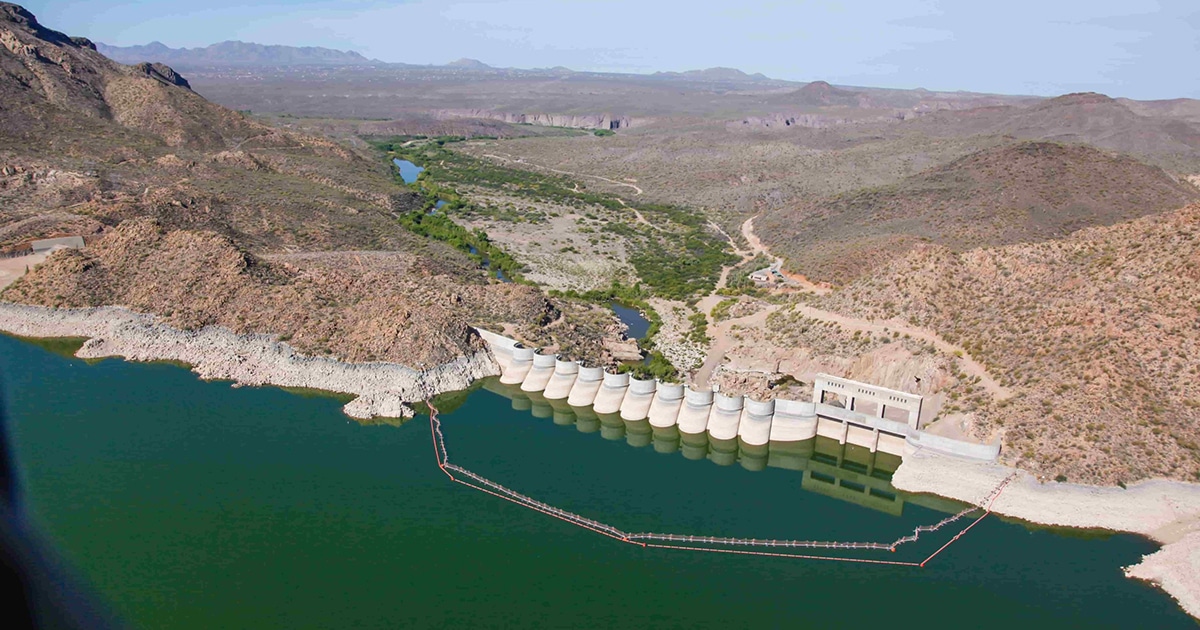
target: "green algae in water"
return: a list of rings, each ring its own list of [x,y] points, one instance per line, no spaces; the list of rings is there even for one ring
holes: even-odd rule
[[[1117,534],[1103,541],[1069,538],[987,517],[924,569],[653,550],[623,544],[451,483],[435,465],[427,422],[364,427],[341,415],[339,400],[301,397],[273,388],[232,388],[168,366],[109,361],[90,366],[9,337],[0,337],[0,368],[11,411],[10,425],[27,497],[35,518],[71,562],[136,626],[157,628],[442,627],[843,627],[851,625],[1006,628],[1195,628],[1195,623],[1161,592],[1123,577],[1120,569],[1156,548],[1145,539]],[[812,473],[878,490],[888,483],[839,464],[833,448],[823,442],[768,453],[767,467],[755,472],[740,464],[762,454],[738,449],[732,466],[717,466],[708,442],[654,430],[654,448],[630,446],[644,439],[644,427],[575,410],[575,424],[555,424],[555,407],[528,397],[513,401],[481,388],[442,416],[450,460],[538,499],[626,529],[783,538],[887,540],[944,517],[949,509],[898,493],[891,513],[812,490],[831,487]],[[948,533],[893,555],[922,556],[948,540]]]
[[[75,355],[88,339],[87,337],[47,337],[41,338],[27,337],[0,332],[0,336],[10,337],[43,349],[62,357],[74,359]],[[96,359],[91,359],[87,361],[99,361]]]

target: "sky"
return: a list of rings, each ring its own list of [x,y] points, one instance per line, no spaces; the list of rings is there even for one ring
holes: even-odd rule
[[[145,44],[156,40],[172,47],[196,47],[226,40],[355,50],[370,58],[391,62],[443,63],[467,56],[495,66],[525,68],[563,66],[578,70],[643,73],[724,66],[796,81],[822,80],[844,85],[1048,95],[1089,90],[1138,99],[1200,98],[1200,0],[920,0],[672,2],[651,0],[339,0],[277,0],[257,3],[244,0],[85,0],[26,0],[23,4],[50,28],[113,45]]]

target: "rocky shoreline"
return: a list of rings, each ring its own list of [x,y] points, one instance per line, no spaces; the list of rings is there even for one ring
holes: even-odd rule
[[[1200,485],[1159,479],[1130,484],[1127,488],[1090,486],[1070,483],[1041,482],[1032,475],[1000,464],[969,461],[922,451],[905,456],[891,482],[895,488],[909,492],[934,494],[967,502],[976,502],[1014,472],[1017,476],[991,506],[994,513],[1042,525],[1127,532],[1146,536],[1164,545],[1159,551],[1144,556],[1141,563],[1123,569],[1126,576],[1152,582],[1172,596],[1187,613],[1200,620]]]
[[[346,414],[361,419],[376,417],[411,417],[410,403],[426,400],[441,393],[465,389],[478,379],[499,374],[499,367],[488,352],[481,351],[421,372],[395,363],[348,363],[328,358],[302,356],[288,345],[266,334],[237,334],[225,328],[212,326],[188,332],[158,323],[155,317],[119,307],[59,309],[0,302],[0,331],[27,337],[85,337],[89,339],[77,353],[80,358],[122,357],[134,361],[170,360],[188,364],[203,379],[229,379],[241,385],[257,386],[268,385],[317,389],[356,395],[343,409]]]

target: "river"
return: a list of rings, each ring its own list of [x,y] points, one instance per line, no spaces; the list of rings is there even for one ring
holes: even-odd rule
[[[397,158],[393,158],[393,162],[399,170],[400,175],[403,181],[407,184],[411,184],[417,181],[419,174],[425,170],[424,167],[420,167],[409,161]]]
[[[626,336],[631,339],[640,340],[645,337],[649,330],[650,322],[640,311],[634,308],[624,306],[616,302],[611,302],[610,306],[620,321],[627,326]]]
[[[87,363],[27,342],[0,335],[0,370],[8,398],[15,452],[34,517],[75,567],[135,625],[154,628],[443,627],[806,627],[954,625],[988,628],[1195,628],[1195,624],[1160,591],[1123,577],[1119,569],[1154,549],[1153,543],[1133,536],[1032,529],[989,516],[924,569],[649,549],[623,544],[450,482],[435,465],[427,419],[363,425],[347,420],[336,397],[202,381],[177,366],[108,360]],[[501,387],[492,380],[470,392],[440,399],[447,447],[454,462],[539,499],[630,530],[842,540],[890,540],[942,518],[957,507],[938,498],[887,494],[887,472],[896,462],[823,441],[799,446],[800,452],[739,452],[737,446],[680,440],[678,435],[581,411]],[[925,555],[950,538],[949,530],[888,555],[902,561]],[[861,492],[861,484],[883,485],[881,492]]]

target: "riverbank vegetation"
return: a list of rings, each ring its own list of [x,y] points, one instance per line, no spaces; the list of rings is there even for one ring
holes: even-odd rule
[[[425,195],[430,208],[438,198],[446,202],[441,210],[447,213],[505,221],[538,223],[548,219],[544,212],[502,205],[472,203],[463,193],[464,187],[495,192],[507,197],[552,204],[577,211],[588,218],[587,230],[598,238],[618,239],[625,245],[629,260],[647,296],[684,300],[710,292],[715,286],[723,266],[736,261],[723,240],[714,238],[705,216],[697,210],[667,204],[635,203],[610,193],[590,191],[585,184],[565,176],[507,166],[452,150],[449,146],[466,140],[460,137],[419,138],[402,136],[372,141],[373,145],[390,156],[410,161],[426,168],[412,187]],[[599,216],[598,209],[608,210],[607,216]]]

